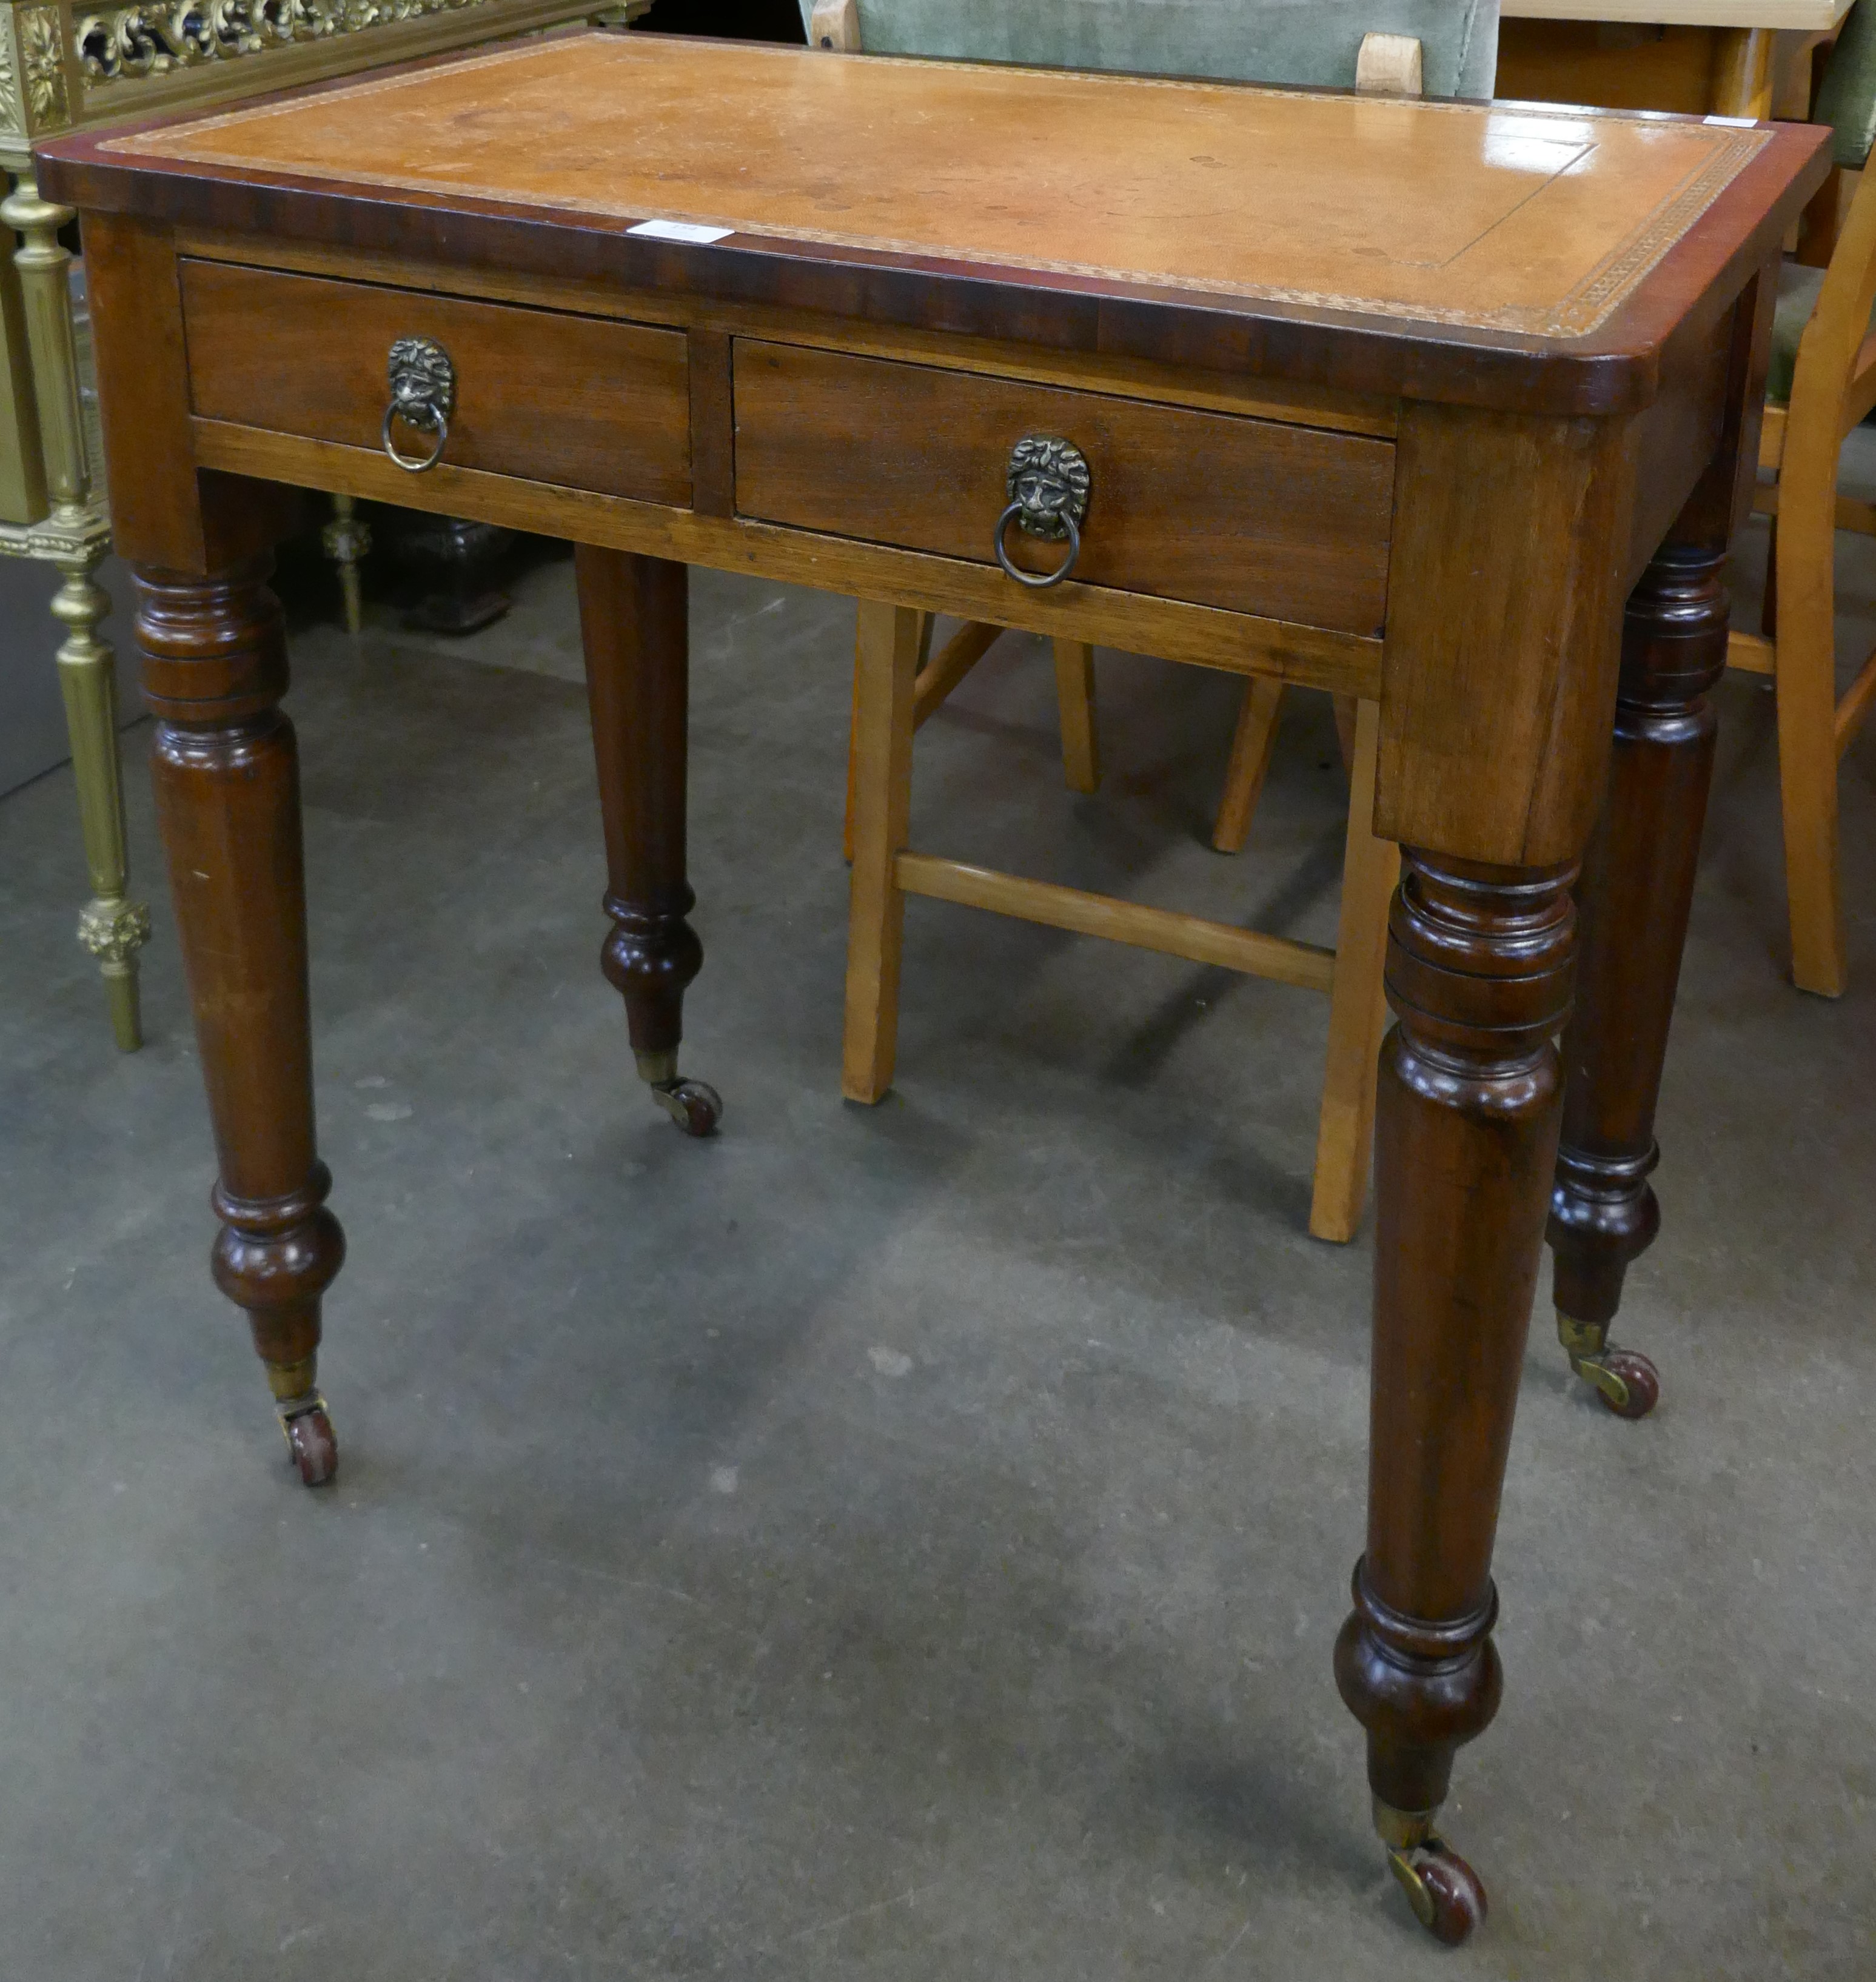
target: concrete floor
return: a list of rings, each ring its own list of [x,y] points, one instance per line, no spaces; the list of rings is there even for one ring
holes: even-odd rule
[[[0,1974],[10,1977],[530,1982],[542,1977],[967,1978],[1864,1977],[1876,1973],[1875,1455],[1876,738],[1852,753],[1844,781],[1854,986],[1833,1006],[1784,985],[1771,701],[1755,682],[1724,685],[1723,758],[1663,1111],[1664,1235],[1632,1275],[1622,1334],[1660,1362],[1666,1401],[1640,1426],[1607,1418],[1567,1378],[1547,1316],[1534,1328],[1499,1543],[1505,1708],[1460,1764],[1448,1829],[1488,1882],[1492,1916],[1469,1950],[1443,1953],[1413,1927],[1369,1831],[1359,1735],[1334,1695],[1328,1657],[1363,1528],[1368,1248],[1316,1245],[1304,1233],[1325,1006],[1313,996],[927,903],[911,907],[899,1088],[876,1112],[837,1098],[845,878],[838,853],[850,608],[704,573],[694,579],[693,871],[708,963],[692,997],[686,1065],[725,1093],[725,1133],[706,1146],[678,1136],[633,1083],[619,1006],[596,970],[603,869],[566,563],[535,571],[507,623],[459,647],[413,640],[382,611],[359,652],[323,623],[298,632],[292,708],[305,749],[322,1134],[352,1255],[329,1303],[323,1368],[344,1453],[338,1487],[310,1496],[290,1476],[242,1325],[208,1283],[211,1153],[135,732],[129,739],[135,858],[155,902],[143,1053],[117,1058],[71,926],[81,873],[66,773],[0,803]],[[920,843],[1329,939],[1344,799],[1325,704],[1299,697],[1249,853],[1224,861],[1203,845],[1234,703],[1222,677],[1103,656],[1107,789],[1093,801],[1060,790],[1046,662],[1008,642],[920,739]]]

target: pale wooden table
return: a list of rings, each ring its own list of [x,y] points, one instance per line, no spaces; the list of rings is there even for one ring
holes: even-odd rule
[[[1507,18],[1570,20],[1594,22],[1682,25],[1828,32],[1840,26],[1854,0],[1505,0],[1500,12]]]
[[[1744,116],[1804,117],[1808,108],[1808,54],[1818,40],[1837,30],[1850,10],[1851,0],[1504,0],[1497,94],[1501,95]]]

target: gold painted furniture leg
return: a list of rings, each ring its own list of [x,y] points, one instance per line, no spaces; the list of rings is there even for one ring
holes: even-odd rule
[[[62,579],[51,608],[68,632],[56,656],[92,898],[79,913],[78,940],[99,961],[115,1043],[122,1051],[135,1050],[142,1043],[137,952],[150,935],[149,909],[128,898],[128,861],[118,729],[115,656],[95,630],[110,607],[108,596],[94,579],[95,559],[59,561]]]
[[[327,558],[335,566],[340,581],[344,625],[348,635],[356,640],[362,632],[362,583],[361,565],[372,548],[370,527],[356,515],[355,499],[347,495],[335,495],[332,499],[333,515],[322,531],[322,546]]]
[[[14,259],[19,274],[51,511],[48,533],[70,532],[74,555],[56,560],[63,579],[52,609],[67,632],[58,658],[92,896],[79,915],[78,940],[100,962],[116,1044],[132,1051],[141,1044],[137,953],[150,933],[148,909],[129,896],[121,770],[117,741],[114,656],[96,629],[108,610],[108,599],[92,576],[101,556],[90,504],[91,478],[84,432],[70,301],[70,255],[57,239],[74,210],[41,199],[32,177],[25,175],[0,208],[0,219],[22,236]]]
[[[22,529],[40,522],[45,517],[47,505],[35,409],[33,403],[32,376],[18,273],[11,252],[0,255],[0,526]],[[0,202],[12,192],[12,175],[0,165]]]

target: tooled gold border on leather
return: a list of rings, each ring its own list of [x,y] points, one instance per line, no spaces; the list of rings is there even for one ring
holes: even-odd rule
[[[486,186],[472,190],[439,177],[343,170],[344,179],[359,185],[461,195],[549,209],[719,227],[745,236],[1062,275],[1315,309],[1563,339],[1584,337],[1602,325],[1769,142],[1771,132],[1730,125],[1664,119],[1654,128],[1704,143],[1707,155],[1685,181],[1571,292],[1549,306],[1462,310],[1410,301],[1263,285],[1000,253],[993,262],[980,251],[936,242],[802,226],[764,224],[688,209],[643,212],[600,199]],[[106,140],[99,148],[184,162],[245,165],[321,177],[305,160],[277,160],[253,154],[239,162],[189,148],[189,140],[209,132],[293,113],[302,101],[243,108],[145,135]],[[431,72],[372,78],[327,94],[355,98],[414,85]],[[449,65],[453,72],[526,58],[541,52],[542,43],[496,49]],[[1477,105],[1422,98],[1400,106],[1417,114],[1484,115]],[[1517,115],[1584,122],[1586,112],[1574,106],[1518,103]],[[1220,87],[1203,79],[1126,77],[1129,86],[1189,91]],[[742,46],[739,55],[796,58],[798,49]],[[1319,100],[1319,92],[1270,88],[1269,95]],[[916,58],[880,55],[865,57],[869,63],[913,65]],[[1065,72],[1010,68],[1010,72],[1059,78]]]

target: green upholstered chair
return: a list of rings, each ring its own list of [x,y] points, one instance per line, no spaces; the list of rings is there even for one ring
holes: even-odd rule
[[[1421,44],[1424,92],[1436,95],[1490,97],[1495,75],[1499,8],[1493,0],[856,0],[860,46],[864,52],[1340,88],[1354,87],[1358,51],[1365,36],[1378,32],[1409,38]],[[815,16],[843,11],[800,0],[803,22],[813,41]]]
[[[1417,94],[1490,95],[1497,60],[1498,0],[799,0],[810,44],[837,53],[914,55]],[[1377,706],[1350,699],[1337,709],[1353,784],[1310,1222],[1315,1236],[1341,1242],[1354,1237],[1367,1200],[1377,1052],[1386,1013],[1380,975],[1398,853],[1371,833],[1379,728]],[[1274,680],[1248,683],[1231,748],[1213,843],[1226,852],[1242,848],[1270,756],[1284,686]],[[897,974],[849,970],[846,1092],[856,1101],[879,1100],[890,1076]],[[1092,792],[1099,780],[1092,647],[1059,638],[1053,643],[1066,773],[1071,788]],[[931,715],[998,636],[996,626],[968,624],[934,657],[929,616],[922,625],[913,726]],[[890,768],[871,817],[904,817],[905,794]],[[873,776],[856,745],[850,756],[848,852],[853,856],[857,781]],[[881,953],[884,933],[870,923],[850,933],[850,956]],[[850,1049],[856,1037],[886,1043],[861,1054]],[[856,672],[867,664],[863,639]]]
[[[1794,979],[1801,989],[1834,997],[1847,986],[1839,870],[1838,762],[1876,698],[1876,653],[1865,660],[1845,693],[1838,695],[1834,629],[1834,551],[1838,529],[1876,534],[1876,506],[1838,497],[1838,460],[1843,439],[1876,405],[1876,174],[1866,174],[1851,200],[1827,269],[1784,265],[1775,315],[1757,506],[1775,519],[1763,638],[1734,633],[1728,658],[1775,679],[1784,849]],[[1858,0],[1828,57],[1816,114],[1834,128],[1834,162],[1852,172],[1864,169],[1876,136],[1876,5]]]

